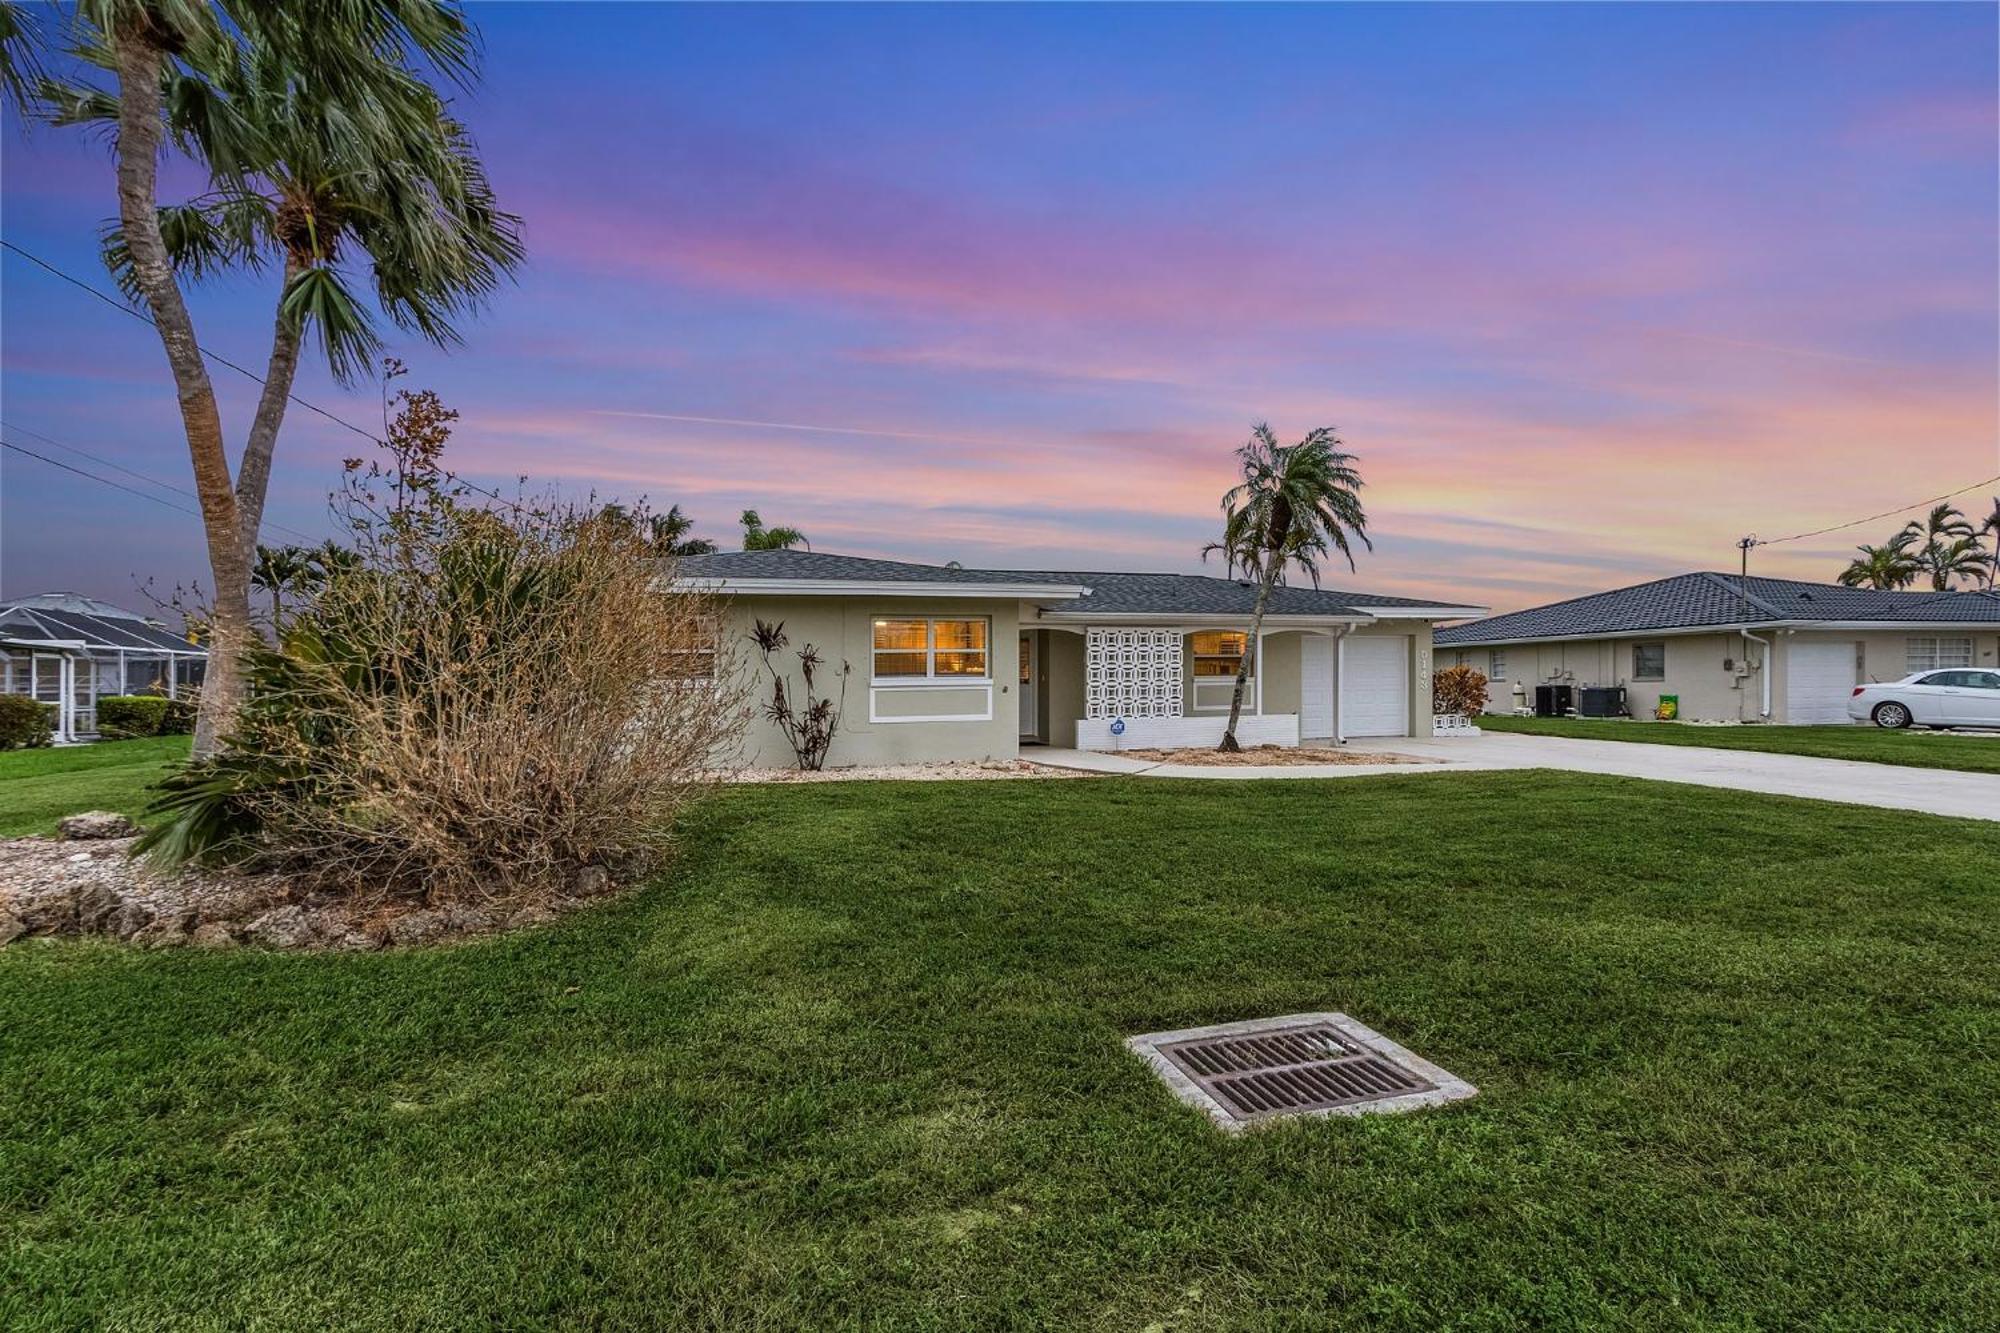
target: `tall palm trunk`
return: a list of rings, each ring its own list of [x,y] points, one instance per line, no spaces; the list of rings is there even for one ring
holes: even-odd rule
[[[1267,555],[1261,575],[1249,634],[1236,676],[1227,726],[1218,748],[1224,752],[1239,752],[1241,747],[1236,734],[1247,684],[1253,663],[1260,672],[1262,663],[1254,661],[1259,652],[1261,629],[1269,599],[1281,567],[1275,555]]]
[[[244,550],[255,555],[275,444],[283,422],[299,362],[304,325],[286,320],[281,314],[276,318],[267,372],[238,471],[235,494],[242,531],[241,538]],[[293,281],[304,268],[288,256],[279,295],[280,309]]]
[[[240,656],[249,636],[249,566],[227,460],[219,411],[195,333],[158,226],[156,181],[163,128],[161,83],[164,55],[143,17],[120,22],[112,36],[120,96],[116,156],[116,173],[120,219],[131,258],[131,271],[156,324],[174,379],[201,509],[213,585],[212,636],[193,745],[196,757],[210,753],[241,698]]]

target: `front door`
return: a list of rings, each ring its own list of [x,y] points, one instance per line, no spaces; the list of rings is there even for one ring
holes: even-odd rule
[[[1039,666],[1035,634],[1025,631],[1019,637],[1018,691],[1019,695],[1019,735],[1025,739],[1039,736],[1038,690]]]

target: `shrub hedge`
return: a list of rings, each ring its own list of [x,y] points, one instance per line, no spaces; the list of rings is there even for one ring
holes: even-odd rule
[[[146,695],[142,696],[107,696],[98,700],[98,721],[100,734],[106,738],[115,739],[162,735],[186,734],[192,731],[196,708],[192,701]]]
[[[51,706],[24,695],[0,694],[0,750],[44,747],[51,744],[55,717]]]

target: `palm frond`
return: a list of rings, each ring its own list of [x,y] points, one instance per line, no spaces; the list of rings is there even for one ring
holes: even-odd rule
[[[318,266],[296,273],[288,283],[280,305],[280,317],[295,328],[314,332],[336,380],[345,385],[367,372],[381,351],[381,342],[368,313],[348,289],[338,269],[331,266]]]

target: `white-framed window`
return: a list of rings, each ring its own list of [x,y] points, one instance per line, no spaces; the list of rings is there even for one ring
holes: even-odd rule
[[[1968,636],[1909,636],[1906,641],[1906,668],[1909,673],[1947,668],[1970,667],[1973,663],[1973,639]]]
[[[705,682],[714,680],[720,635],[720,628],[713,620],[690,626],[684,639],[667,644],[663,651],[663,661],[667,678],[677,682]]]
[[[1200,631],[1189,636],[1192,676],[1197,680],[1223,678],[1233,679],[1240,669],[1247,650],[1248,634],[1242,631]],[[1255,667],[1253,658],[1252,675]]]
[[[1666,644],[1662,642],[1638,643],[1633,646],[1633,669],[1632,676],[1635,681],[1663,681],[1665,677]]]
[[[1506,680],[1507,664],[1505,651],[1501,649],[1492,649],[1489,655],[1489,663],[1490,669],[1487,674],[1489,682]]]
[[[873,621],[872,669],[873,680],[890,682],[941,679],[989,680],[990,620],[984,617],[881,617]]]

